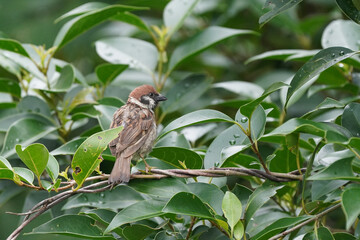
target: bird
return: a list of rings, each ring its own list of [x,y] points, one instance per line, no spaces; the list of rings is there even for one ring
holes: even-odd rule
[[[154,111],[160,101],[167,101],[167,98],[156,91],[152,85],[142,85],[137,87],[130,93],[126,104],[115,111],[110,127],[113,128],[123,126],[123,130],[119,133],[117,137],[108,144],[111,152],[116,158],[116,160],[107,182],[113,186],[117,184],[129,182],[131,173],[131,160],[143,159],[148,171],[149,167],[145,160],[146,155],[151,151],[156,138],[157,130],[156,120]]]

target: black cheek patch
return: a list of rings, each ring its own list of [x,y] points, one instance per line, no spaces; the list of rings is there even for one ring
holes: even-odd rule
[[[149,105],[149,101],[145,98],[142,96],[140,100],[140,102],[146,105]]]

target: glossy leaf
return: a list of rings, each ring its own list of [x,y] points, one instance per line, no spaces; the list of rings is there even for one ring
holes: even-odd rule
[[[290,84],[290,87],[287,93],[285,107],[287,107],[289,101],[292,96],[304,85],[311,80],[317,75],[323,71],[339,62],[356,54],[357,53],[347,48],[339,47],[333,47],[322,50],[300,68],[295,75]]]
[[[266,23],[279,14],[285,11],[301,2],[303,0],[270,0],[272,1],[268,0],[265,3],[264,8],[268,8],[271,7],[272,9],[268,12],[261,16],[259,20],[260,27],[261,27]]]
[[[73,82],[75,79],[75,71],[72,65],[66,65],[61,69],[59,78],[55,81],[51,83],[51,86],[49,90],[47,91],[54,92],[65,92],[71,87]]]
[[[34,173],[30,170],[26,168],[18,167],[14,167],[13,169],[15,173],[19,176],[21,180],[26,182],[32,185],[33,185],[34,177]]]
[[[356,238],[352,235],[348,233],[344,232],[340,232],[338,233],[334,233],[333,236],[335,240],[356,240]]]
[[[98,78],[104,85],[108,85],[109,84],[121,73],[125,70],[127,69],[128,65],[116,64],[103,64],[99,66],[98,66],[95,71]]]
[[[340,180],[333,180],[323,181],[319,180],[321,181],[315,181],[312,183],[311,190],[311,198],[313,201],[318,200],[325,195],[335,190],[340,188],[345,185],[348,181]]]
[[[172,165],[177,168],[184,169],[183,165],[185,164],[186,168],[189,169],[200,169],[202,166],[202,158],[195,152],[191,150],[183,148],[175,147],[158,147],[153,149],[150,155],[168,163]]]
[[[271,171],[276,172],[278,172],[287,173],[297,169],[296,156],[289,148],[285,145],[275,151],[274,156],[271,160],[270,165],[269,167]]]
[[[206,206],[196,195],[186,192],[179,192],[170,199],[164,207],[162,211],[165,212],[169,213],[180,214],[199,217],[199,218],[212,219],[213,217],[209,210]]]
[[[174,178],[163,178],[165,179],[157,180],[135,179],[131,181],[130,180],[129,187],[130,187],[134,189],[138,192],[143,193],[159,198],[159,197],[164,198],[169,198],[179,192],[184,192],[188,191],[187,185],[178,179]]]
[[[236,195],[229,191],[227,191],[224,196],[223,200],[222,201],[222,208],[225,218],[226,218],[229,225],[233,233],[235,225],[239,222],[242,212],[242,206],[240,201],[236,196]]]
[[[254,236],[253,235],[252,239],[257,240],[266,240],[277,234],[281,232],[285,229],[294,225],[296,225],[310,218],[310,216],[301,216],[297,217],[293,217],[283,218],[278,220],[271,224],[261,231]]]
[[[252,34],[256,33],[250,30],[245,30],[233,29],[215,26],[211,26],[186,41],[175,49],[173,53],[170,58],[168,72],[172,72],[178,65],[187,59],[195,55],[196,55],[210,47],[224,40],[234,36],[246,34]]]
[[[193,112],[189,113],[173,121],[166,126],[162,131],[159,137],[160,138],[172,131],[183,128],[184,127],[202,123],[211,122],[234,122],[231,118],[224,114],[220,112],[215,110],[203,109],[204,110],[200,110]]]
[[[106,7],[108,4],[101,2],[88,2],[90,3],[86,3],[79,6],[64,14],[55,20],[55,22],[58,22],[66,18],[79,15]]]
[[[101,153],[106,149],[109,142],[116,138],[123,128],[122,126],[108,130],[103,131],[92,135],[81,144],[75,153],[72,161],[71,166],[74,171],[72,175],[77,184],[78,185],[76,189],[80,188],[85,180],[95,169],[100,163],[102,161],[100,157]]]
[[[173,0],[168,3],[164,9],[163,18],[165,26],[168,28],[168,35],[170,36],[174,34],[183,24],[185,20],[191,13],[194,8],[199,1],[200,0]]]
[[[340,8],[345,14],[346,15],[355,22],[355,23],[360,24],[360,6],[359,2],[350,0],[336,0],[337,3]]]
[[[264,91],[264,89],[258,85],[250,82],[242,81],[228,81],[224,82],[220,82],[213,84],[213,88],[221,88],[233,93],[237,94],[241,97],[247,99],[252,99],[260,97]]]
[[[192,103],[202,95],[210,86],[211,80],[208,76],[201,74],[193,74],[178,82],[166,93],[167,100],[160,105],[164,113],[170,113],[179,110]]]
[[[55,157],[53,155],[49,154],[48,162],[47,163],[46,167],[46,171],[49,175],[52,181],[55,182],[58,176],[59,172],[59,164]]]
[[[128,65],[130,69],[135,69],[143,71],[147,73],[152,74],[157,64],[158,58],[158,52],[155,46],[148,42],[141,40],[133,38],[121,37],[114,37],[100,40],[95,43],[97,54],[103,59],[113,64],[117,64]]]
[[[333,21],[327,26],[323,32],[321,40],[322,47],[325,48],[340,46],[345,47],[354,51],[358,50],[359,46],[357,41],[360,37],[359,29],[360,31],[360,26],[351,21],[347,20],[338,19]]]
[[[360,214],[360,189],[358,188],[348,188],[343,192],[341,197],[342,199],[341,204],[342,202],[342,208],[345,214],[346,218],[346,229],[349,229],[358,217]]]
[[[116,107],[104,105],[96,105],[98,106],[94,106],[96,110],[100,112],[101,114],[97,116],[100,127],[104,130],[108,130],[110,127],[112,119],[114,114],[118,108]]]
[[[55,156],[58,155],[74,155],[79,146],[87,139],[85,138],[79,138],[70,141],[59,147],[50,152],[51,154]]]
[[[145,219],[160,216],[164,214],[162,210],[165,204],[165,202],[158,201],[151,199],[147,200],[146,200],[138,202],[123,209],[116,215],[110,223],[109,225],[104,232],[107,233],[124,224],[134,222]]]
[[[234,230],[234,238],[237,240],[241,240],[245,232],[243,223],[240,221],[235,225]]]
[[[7,159],[3,158],[5,157],[0,156],[0,179],[7,179],[11,180],[18,181],[20,180],[15,173]]]
[[[317,229],[317,233],[316,235],[318,240],[335,240],[331,232],[328,228],[325,227],[321,227]]]
[[[21,94],[21,89],[18,83],[10,79],[0,78],[0,92],[8,93],[16,97],[20,98]]]
[[[29,58],[30,57],[29,55],[22,45],[18,41],[11,39],[0,38],[0,49],[16,53]]]
[[[23,150],[22,149],[21,145],[16,145],[16,151],[18,155],[20,158],[29,169],[34,172],[37,177],[40,177],[47,165],[49,157],[49,153],[47,149],[44,145],[36,143],[31,145],[30,145]]]
[[[94,225],[95,221],[89,217],[85,216],[77,215],[63,215],[53,219],[39,226],[34,228],[29,234],[54,234],[65,235],[75,237],[79,237],[89,239],[114,239],[111,235],[103,235],[102,231],[98,227]]]
[[[221,206],[224,193],[216,186],[212,184],[203,183],[199,182],[194,182],[196,183],[191,183],[187,184],[189,191],[195,195],[200,198],[200,200],[208,205],[216,214],[221,215],[222,215],[222,206]]]
[[[132,224],[134,225],[124,227],[123,231],[123,235],[129,240],[140,240],[144,239],[153,232],[158,229],[156,229],[152,228],[146,225],[138,224]]]
[[[251,116],[259,104],[268,96],[272,93],[284,87],[287,87],[288,85],[284,83],[280,82],[276,82],[273,84],[264,91],[262,95],[258,98],[240,107],[240,112],[246,117],[251,118]]]
[[[13,123],[10,127],[6,135],[4,144],[1,155],[5,157],[8,157],[15,153],[15,145],[19,144],[26,145],[30,144],[54,131],[56,128],[48,123],[33,119],[28,119],[24,118],[26,119],[21,119]]]
[[[111,209],[116,211],[119,209],[125,208],[137,202],[144,200],[140,193],[137,192],[131,188],[124,185],[120,185],[111,191],[109,191],[98,193],[83,193],[73,198],[66,203],[63,207],[63,209],[69,209],[81,207],[90,207]]]
[[[20,101],[17,106],[19,112],[25,113],[35,113],[43,115],[43,116],[51,118],[51,111],[49,107],[46,102],[38,97],[34,96],[24,96]]]
[[[335,162],[328,167],[317,173],[308,178],[308,180],[347,180],[360,181],[360,178],[354,176],[353,170],[352,169],[352,165],[353,157],[349,157],[351,158],[345,158],[341,160],[339,160]]]
[[[342,126],[347,128],[351,133],[352,135],[356,137],[360,137],[360,104],[355,102],[348,104],[345,108],[342,117]]]
[[[304,56],[306,56],[306,60],[311,58],[314,55],[320,51],[318,50],[312,50],[292,49],[284,49],[282,50],[274,50],[262,53],[258,55],[256,55],[248,59],[245,63],[247,64],[255,61],[262,60],[282,60],[286,61],[292,59],[290,60],[295,60],[299,57],[296,56],[301,56],[301,60],[303,60]]]
[[[150,30],[146,23],[139,17],[129,12],[121,12],[123,13],[119,13],[112,18],[114,20],[121,21],[132,25],[137,27],[141,30],[145,31],[146,32],[150,32]]]
[[[68,22],[60,29],[53,45],[59,49],[72,40],[81,34],[93,27],[99,24],[121,12],[135,10],[140,10],[141,8],[134,7],[122,5],[112,5],[107,7],[86,13],[73,19]]]
[[[298,132],[307,133],[325,138],[329,142],[336,142],[341,143],[347,141],[347,137],[342,134],[338,129],[329,124],[317,122],[309,120],[297,118],[298,119],[291,119],[269,133],[263,136],[263,138],[267,138],[271,136],[280,135],[284,136],[294,132]]]
[[[270,198],[276,194],[276,191],[284,187],[285,186],[276,186],[265,183],[263,183],[262,186],[258,187],[250,196],[246,207],[245,214],[245,227],[249,222],[250,220],[257,210],[267,202]]]

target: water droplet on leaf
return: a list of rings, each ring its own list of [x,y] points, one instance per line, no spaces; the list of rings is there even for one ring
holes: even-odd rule
[[[235,145],[236,141],[234,140],[230,140],[229,143],[231,145]]]
[[[248,120],[248,118],[244,117],[243,118],[242,117],[240,121],[242,122],[240,123],[246,123]]]

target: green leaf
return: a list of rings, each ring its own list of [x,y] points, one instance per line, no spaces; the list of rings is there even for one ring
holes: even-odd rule
[[[243,99],[253,99],[261,96],[264,91],[264,89],[258,85],[254,83],[243,81],[227,81],[223,82],[220,82],[213,84],[213,88],[221,88],[238,95]],[[237,108],[241,105],[239,104],[238,103]]]
[[[110,128],[110,125],[113,118],[113,116],[118,107],[109,106],[105,105],[96,105],[98,106],[94,106],[96,110],[100,112],[101,114],[97,116],[99,124],[103,130],[106,130]]]
[[[116,213],[110,210],[104,209],[95,208],[93,209],[87,209],[80,214],[84,214],[105,225],[105,226],[109,226],[108,225],[114,217],[115,217]]]
[[[345,180],[360,181],[360,178],[354,176],[354,174],[352,168],[352,162],[354,158],[350,157],[351,158],[345,158],[337,161],[333,163],[328,167],[308,178],[308,180]]]
[[[7,93],[8,93],[16,97],[20,98],[21,96],[21,89],[18,83],[10,79],[0,78],[0,92]]]
[[[168,36],[172,36],[183,24],[185,20],[191,13],[194,8],[199,1],[200,0],[173,0],[168,3],[165,8],[163,13],[163,17],[164,23],[168,30]]]
[[[215,26],[211,26],[187,40],[182,44],[175,49],[170,59],[169,63],[168,72],[172,72],[178,65],[187,59],[195,55],[196,55],[210,47],[224,40],[237,35],[250,34],[254,34],[256,33],[250,30],[245,30],[233,29]]]
[[[317,239],[318,240],[335,240],[331,232],[328,228],[324,227],[321,227],[317,229],[317,235],[316,233]]]
[[[358,103],[352,102],[345,107],[342,117],[342,121],[341,125],[346,128],[351,132],[353,136],[360,137],[360,104]]]
[[[17,106],[18,110],[23,113],[25,112],[30,113],[37,113],[49,118],[50,120],[52,117],[51,110],[46,102],[38,97],[34,96],[26,96],[22,98]]]
[[[284,187],[285,186],[276,186],[269,184],[265,182],[252,193],[249,198],[245,211],[245,227],[249,222],[250,220],[258,209],[266,203],[270,198],[276,194],[276,191]]]
[[[8,169],[12,170],[12,169],[11,165],[7,159],[2,156],[0,156],[0,168],[3,169]]]
[[[355,23],[360,24],[360,4],[358,1],[348,0],[336,0],[337,3],[340,8],[345,14],[346,15],[355,22]]]
[[[116,211],[119,209],[125,208],[137,202],[144,200],[140,193],[137,192],[131,188],[125,185],[120,185],[111,191],[109,191],[98,193],[82,193],[71,199],[64,205],[62,209],[69,209],[81,207],[90,207],[111,209]]]
[[[26,182],[32,185],[33,185],[34,177],[34,173],[30,170],[26,168],[18,167],[14,167],[13,169],[16,174],[19,175],[19,176],[21,180]]]
[[[286,49],[284,50],[278,50],[268,51],[252,57],[248,59],[245,63],[246,64],[259,60],[282,60],[286,61],[292,59],[290,60],[305,60],[309,59],[314,55],[320,51],[318,50],[312,50],[292,49]],[[298,56],[302,56],[300,57],[302,58],[298,59]],[[303,58],[306,57],[305,59]]]
[[[107,235],[103,235],[102,231],[95,225],[95,221],[89,217],[85,216],[77,215],[62,215],[47,222],[33,229],[33,231],[27,234],[56,234],[89,239],[105,239],[107,240],[114,239],[114,237]]]
[[[12,169],[2,168],[0,166],[0,179],[7,179],[15,181],[16,177],[16,175]]]
[[[296,157],[298,157],[285,145],[281,146],[283,147],[277,149],[274,153],[274,158],[271,159],[270,166],[270,170],[274,172],[278,172],[287,173],[297,169]]]
[[[245,232],[243,223],[240,221],[235,225],[234,230],[234,238],[237,240],[241,240]]]
[[[57,155],[74,155],[79,146],[87,139],[85,138],[79,138],[70,141],[59,147],[50,152],[51,154],[56,156]]]
[[[134,225],[124,227],[123,231],[123,235],[129,240],[140,240],[144,239],[153,232],[158,229],[151,228],[150,226],[139,224],[132,224]]]
[[[86,3],[79,6],[64,14],[55,20],[55,24],[56,23],[66,18],[79,15],[106,7],[108,4],[101,2],[88,2],[90,3]]]
[[[153,200],[154,199],[151,199],[147,200],[141,201],[129,206],[129,207],[122,209],[113,219],[110,223],[109,225],[104,232],[104,233],[108,233],[115,229],[116,228],[123,225],[123,224],[130,223],[154,217],[160,216],[164,214],[162,210],[165,204],[165,202]]]
[[[290,84],[291,87],[288,90],[286,100],[285,107],[287,107],[289,101],[292,96],[304,85],[311,80],[317,75],[328,68],[343,60],[352,56],[357,53],[349,49],[341,47],[330,47],[322,50],[300,68],[295,75]]]
[[[72,40],[81,34],[93,27],[109,19],[119,13],[126,11],[136,10],[140,10],[144,8],[140,8],[122,5],[112,5],[107,7],[86,13],[73,19],[65,24],[60,30],[57,35],[53,46],[55,46],[59,49]]]
[[[187,186],[183,182],[178,179],[174,178],[163,178],[165,179],[155,180],[151,180],[135,179],[129,182],[129,187],[133,188],[134,189],[138,192],[144,193],[157,198],[161,197],[162,198],[169,198],[179,192],[187,192],[188,190]]]
[[[107,130],[94,134],[84,141],[80,146],[75,153],[72,161],[71,166],[73,170],[73,178],[78,185],[75,190],[79,189],[82,185],[85,180],[96,168],[100,163],[102,161],[100,157],[101,153],[106,149],[109,142],[116,138],[123,128],[122,126],[108,130]]]
[[[51,87],[46,91],[53,92],[65,92],[71,87],[73,82],[75,78],[75,74],[74,71],[75,71],[72,65],[67,65],[63,67],[60,72],[60,77],[55,81],[51,83]]]
[[[227,148],[234,146],[238,146],[243,145],[248,143],[249,141],[245,134],[242,131],[237,125],[233,125],[218,135],[212,142],[208,148],[208,149],[205,155],[204,162],[204,168],[219,167],[223,166],[222,152]]]
[[[204,123],[209,122],[234,122],[231,118],[224,114],[215,110],[204,109],[189,113],[173,121],[166,126],[162,131],[159,137],[157,138],[160,138],[172,131],[188,126],[190,126],[196,124]]]
[[[115,20],[124,22],[130,24],[139,28],[139,29],[144,31],[150,33],[151,31],[144,21],[139,17],[129,12],[121,12],[123,13],[119,13],[112,18],[112,20]]]
[[[325,138],[327,142],[331,143],[332,142],[341,143],[346,142],[348,138],[338,131],[338,128],[336,128],[332,125],[324,123],[316,122],[309,120],[305,119],[295,118],[296,119],[291,119],[269,133],[263,136],[264,140],[269,137],[278,135],[283,136],[289,135],[294,132],[298,132],[307,133]]]
[[[360,35],[359,30],[360,30],[360,26],[351,21],[347,20],[338,19],[333,21],[327,26],[323,32],[321,40],[322,47],[325,48],[340,46],[348,48],[354,51],[358,51],[359,47],[356,39],[360,39]]]
[[[196,196],[200,198],[200,200],[207,204],[217,215],[222,215],[222,206],[221,206],[224,193],[216,186],[217,185],[198,182],[197,182],[186,184],[190,192],[196,195]]]
[[[29,54],[27,52],[23,47],[18,41],[12,39],[8,39],[0,38],[0,49],[16,53],[26,57],[30,58]]]
[[[184,169],[183,164],[185,164],[186,168],[189,169],[200,169],[202,166],[202,158],[195,152],[191,150],[183,148],[175,147],[155,147],[150,154],[150,155],[168,163],[172,165],[177,168]]]
[[[49,153],[47,149],[44,145],[37,143],[30,145],[23,150],[22,149],[21,145],[16,145],[16,151],[18,155],[20,158],[29,169],[34,172],[37,177],[39,178],[45,169],[47,165],[49,157]]]
[[[193,74],[178,82],[166,93],[167,101],[161,104],[162,109],[164,114],[173,112],[183,108],[193,102],[201,96],[210,86],[212,80],[207,76],[203,74]]]
[[[170,132],[170,133],[163,137],[158,141],[156,142],[155,147],[177,147],[189,149],[191,148],[189,141],[185,138],[184,134],[179,133],[175,132]]]
[[[348,233],[342,232],[338,233],[334,233],[333,236],[335,240],[356,240],[356,238],[352,235]]]
[[[19,142],[23,145],[28,145],[45,136],[54,131],[56,128],[45,121],[43,122],[36,119],[20,119],[12,124],[9,129],[5,137],[5,140],[1,154],[3,157],[8,157],[15,153],[15,147]]]
[[[288,86],[287,84],[280,82],[275,82],[263,92],[263,94],[258,98],[240,107],[240,112],[246,117],[250,118],[257,107],[264,99],[272,93],[284,87]]]
[[[195,195],[191,193],[185,192],[179,192],[170,199],[165,206],[162,211],[164,212],[177,214],[193,216],[201,218],[209,219],[213,219],[213,217],[209,210],[203,202]]]
[[[259,20],[260,27],[261,27],[266,23],[279,14],[298,4],[299,3],[303,1],[301,0],[267,0],[265,3],[264,8],[272,7],[272,9],[268,12],[261,16]]]
[[[46,166],[46,170],[53,182],[55,183],[56,180],[58,176],[59,172],[59,164],[55,157],[53,155],[49,154],[49,158]]]
[[[231,230],[233,233],[235,225],[239,222],[242,212],[242,206],[240,201],[236,196],[236,195],[229,191],[227,191],[224,196],[223,200],[222,201],[222,208],[225,218],[226,218],[229,225],[232,230]]]
[[[335,190],[340,188],[345,185],[348,181],[340,180],[333,180],[323,181],[319,180],[321,181],[315,181],[312,183],[311,190],[311,197],[312,201],[318,200],[325,195]]]
[[[114,37],[100,40],[95,43],[97,54],[104,60],[113,64],[117,64],[128,65],[130,69],[135,69],[143,71],[147,73],[152,74],[157,64],[158,58],[158,52],[156,47],[152,44],[148,42],[139,39],[123,37]]]
[[[127,69],[128,65],[116,64],[103,64],[101,65],[96,67],[95,72],[96,70],[96,74],[99,79],[105,86],[109,84],[121,73],[125,70]]]
[[[310,218],[310,216],[301,216],[297,217],[293,217],[283,218],[278,220],[271,224],[261,231],[251,238],[253,240],[266,240],[277,234],[281,232],[285,229],[294,225],[296,225]]]

